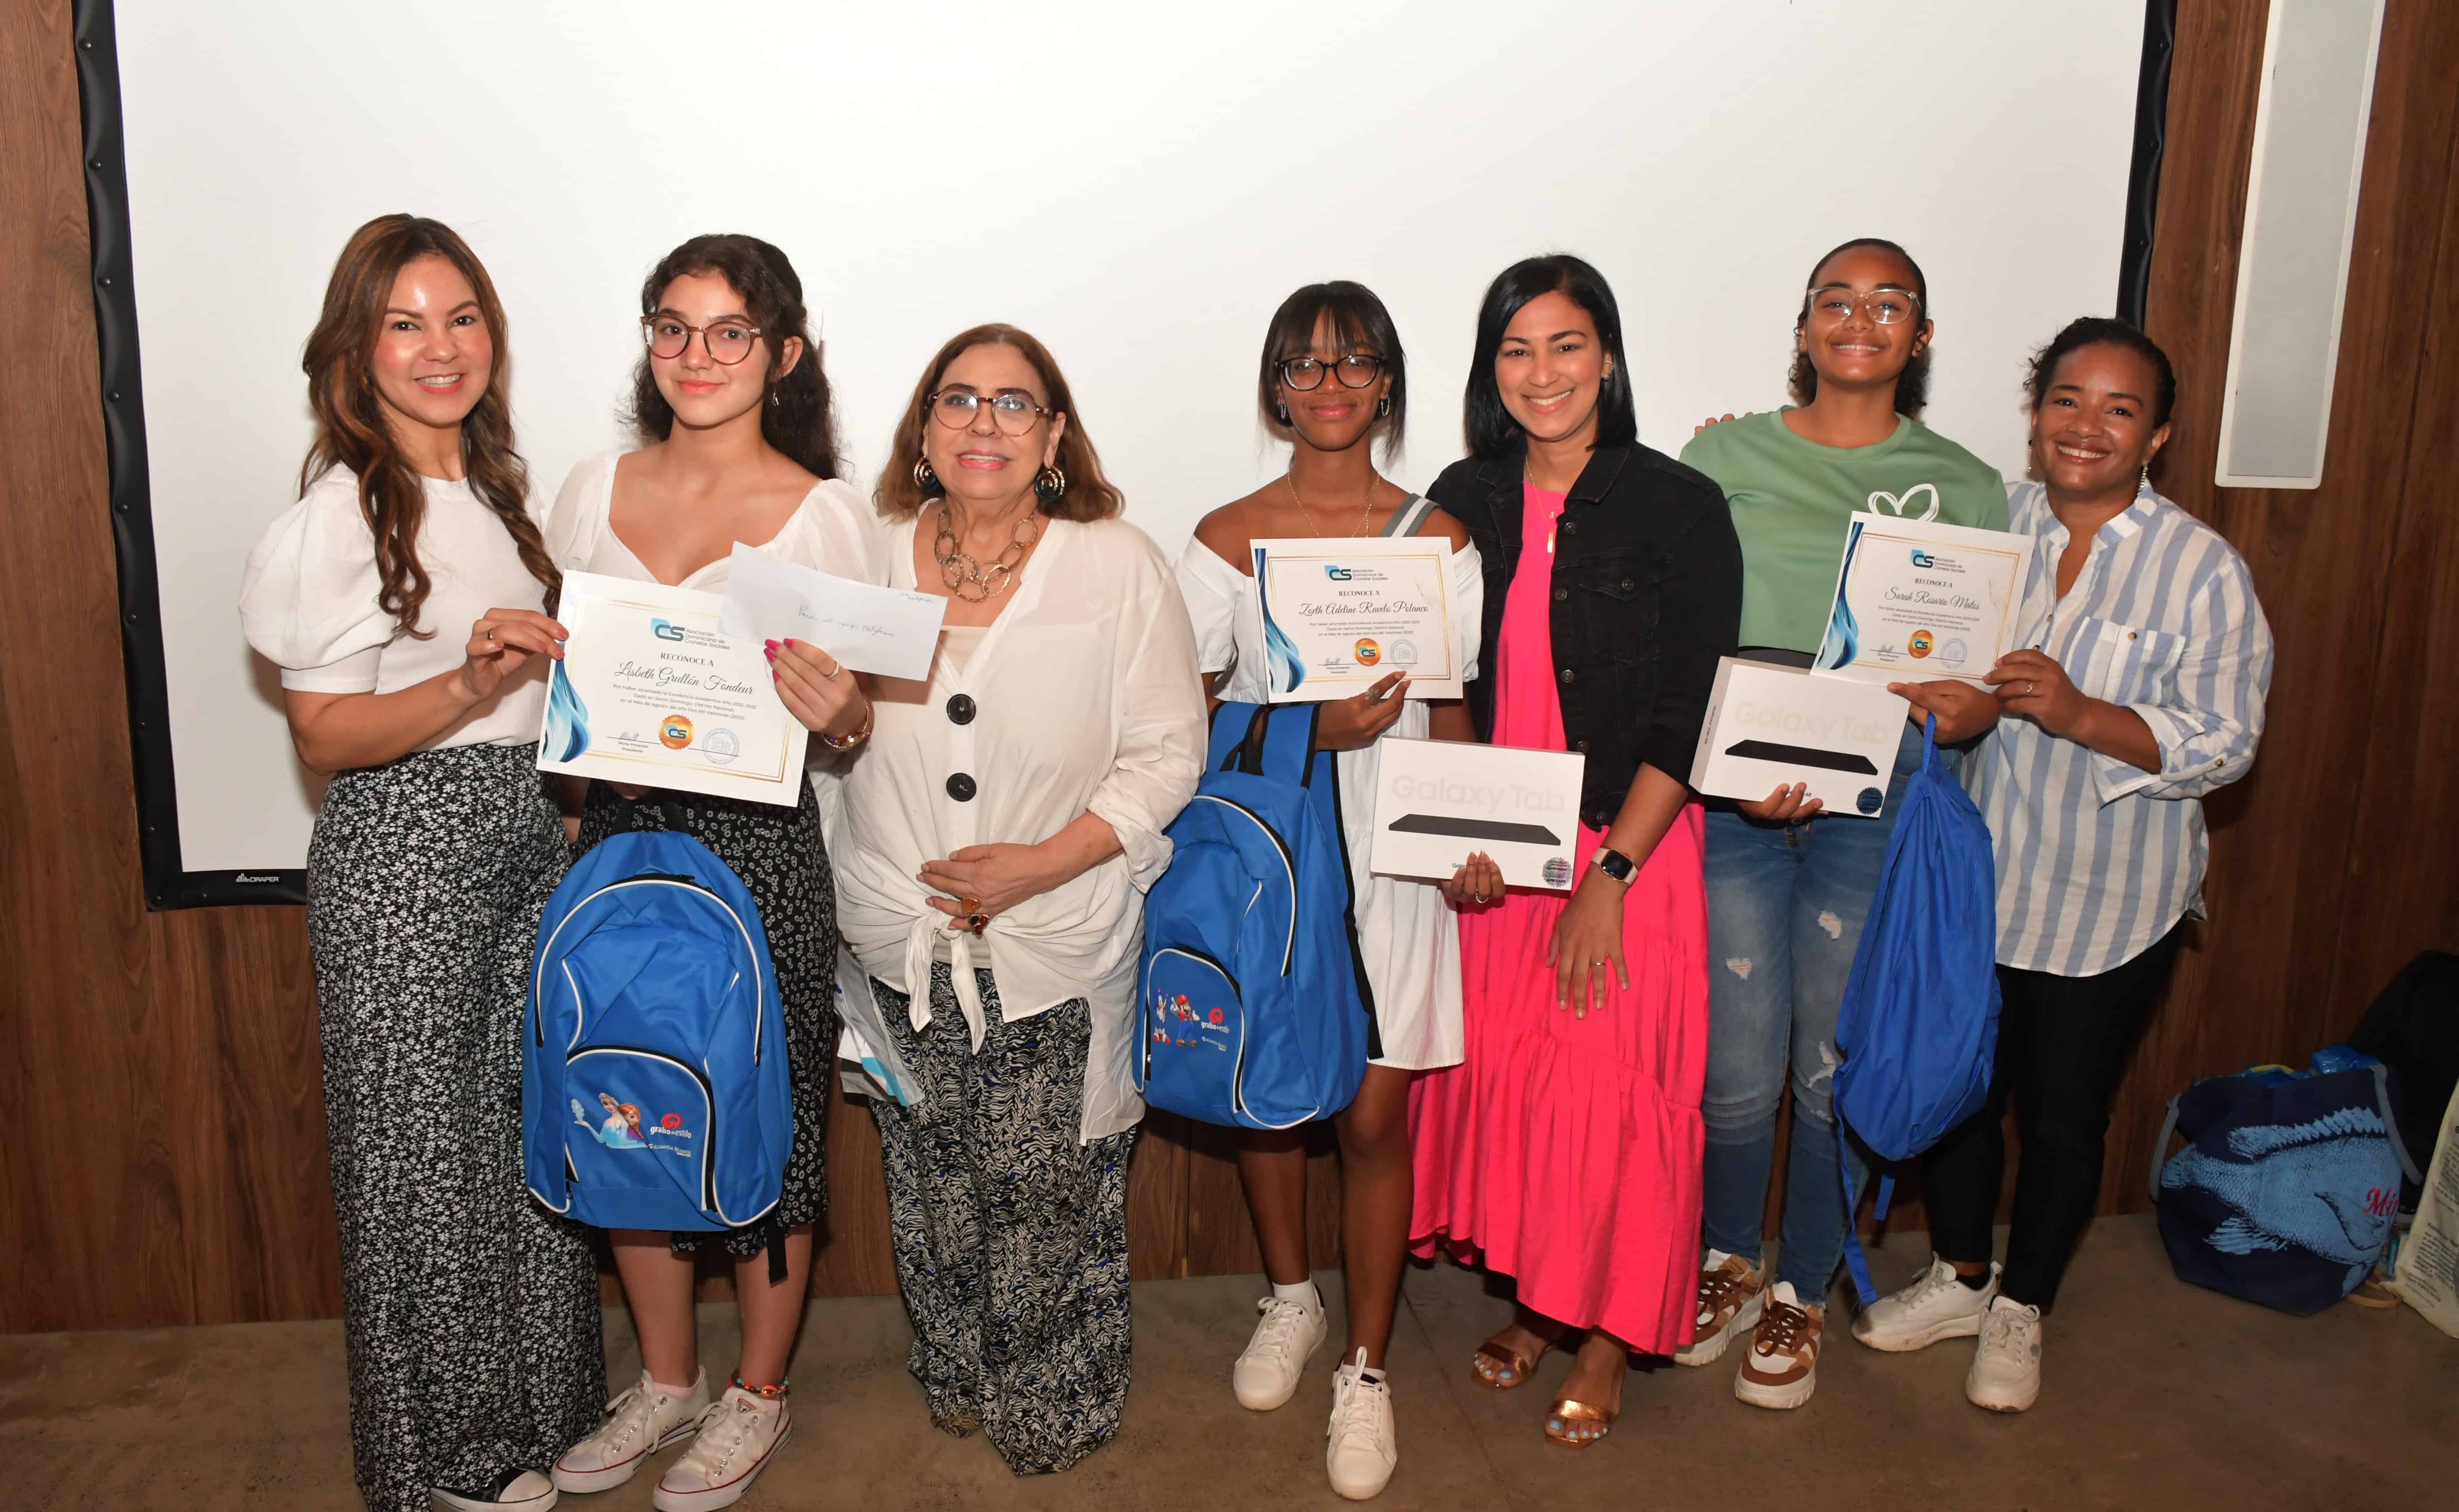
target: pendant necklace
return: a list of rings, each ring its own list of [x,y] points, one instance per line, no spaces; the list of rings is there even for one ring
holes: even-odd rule
[[[1284,481],[1293,498],[1298,505],[1309,525],[1311,533],[1318,538],[1322,538],[1322,533],[1316,526],[1313,513],[1295,490],[1293,479],[1289,473],[1284,473]],[[1355,535],[1361,537],[1368,534],[1367,526],[1371,522],[1373,506],[1373,495],[1371,489],[1361,514],[1360,525]]]

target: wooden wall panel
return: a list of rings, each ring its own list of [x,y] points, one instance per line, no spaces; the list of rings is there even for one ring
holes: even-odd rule
[[[14,319],[0,323],[0,1332],[332,1315],[339,1302],[331,1207],[326,1186],[313,998],[299,911],[263,908],[148,915],[141,907],[95,354],[67,0],[0,0],[0,264],[11,271]],[[2223,530],[2248,556],[2281,645],[2267,745],[2250,778],[2215,802],[2211,921],[2194,932],[2165,1008],[2143,1043],[2117,1109],[2104,1206],[2134,1208],[2162,1102],[2191,1078],[2304,1052],[2344,1031],[2386,976],[2418,948],[2459,947],[2459,866],[2452,863],[2459,719],[2459,185],[2452,181],[2459,129],[2459,8],[2430,0],[2390,0],[2323,489],[2310,492],[2220,492],[2210,483],[2262,38],[2263,6],[2184,0],[2148,319],[2177,360],[2186,394],[2159,479],[2167,493]],[[1156,1118],[1130,1175],[1133,1269],[1142,1277],[1257,1269],[1226,1133]],[[815,1279],[824,1293],[891,1290],[875,1138],[867,1109],[839,1100],[830,1130],[832,1208]],[[1310,1161],[1309,1239],[1319,1266],[1337,1257],[1338,1166],[1326,1140]]]

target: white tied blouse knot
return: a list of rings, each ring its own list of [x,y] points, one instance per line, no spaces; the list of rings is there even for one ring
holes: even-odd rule
[[[575,467],[558,493],[544,530],[548,553],[560,568],[651,582],[659,580],[611,528],[611,510],[618,464],[626,452],[615,449],[587,458]],[[747,543],[779,559],[857,580],[873,580],[878,531],[869,507],[852,486],[842,480],[818,480],[771,540]],[[721,556],[670,586],[724,594],[730,576],[730,556]]]
[[[422,479],[425,507],[414,548],[431,584],[417,621],[427,640],[406,634],[378,601],[383,587],[372,533],[360,505],[356,473],[338,465],[320,475],[263,533],[246,563],[240,598],[242,628],[250,645],[281,668],[281,684],[289,691],[335,694],[393,693],[462,665],[471,627],[493,608],[542,610],[545,588],[524,566],[506,524],[465,480]],[[522,745],[539,739],[546,687],[544,658],[535,658],[452,725],[420,746],[421,751],[474,745]]]
[[[986,967],[997,979],[1003,1021],[1018,1021],[1082,997],[1091,1008],[1092,1031],[1080,1135],[1087,1141],[1133,1127],[1144,1111],[1129,1076],[1130,1020],[1145,893],[1168,865],[1172,847],[1163,831],[1193,794],[1205,748],[1205,708],[1187,614],[1166,560],[1146,536],[1126,522],[1050,520],[1008,603],[961,662],[943,644],[928,682],[877,678],[872,737],[822,783],[843,942],[864,974],[907,996],[913,1028],[928,1026],[933,957],[946,949],[956,994],[977,1050],[987,1029],[974,970]],[[923,864],[974,845],[1040,843],[1089,811],[1115,830],[1122,852],[1058,887],[992,915],[981,936],[952,929],[918,875]],[[913,590],[914,519],[889,524],[879,544],[891,586]],[[840,1058],[858,1062],[891,1048],[861,1044],[858,1015]]]

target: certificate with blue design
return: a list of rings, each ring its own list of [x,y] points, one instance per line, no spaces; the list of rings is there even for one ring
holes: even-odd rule
[[[1860,513],[1850,518],[1826,635],[1814,662],[1814,673],[1879,683],[1955,679],[1975,684],[2012,645],[2030,541],[2022,535]]]
[[[1397,670],[1409,674],[1408,698],[1437,700],[1461,697],[1461,663],[1453,640],[1449,583],[1450,543],[1442,537],[1261,538],[1251,543],[1268,660],[1268,703],[1321,702],[1356,696]]]
[[[758,637],[725,634],[721,595],[572,571],[565,574],[557,618],[569,632],[563,659],[552,666],[537,764],[541,770],[790,807],[801,803],[808,731],[782,704]]]

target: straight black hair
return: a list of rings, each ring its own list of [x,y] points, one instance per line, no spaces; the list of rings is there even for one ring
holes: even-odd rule
[[[820,346],[810,338],[802,284],[787,255],[771,243],[749,235],[719,234],[694,237],[664,256],[643,283],[641,295],[641,314],[655,314],[667,285],[683,275],[711,274],[724,278],[744,302],[746,314],[761,330],[769,354],[768,388],[761,402],[761,429],[768,444],[820,479],[837,478],[844,471],[836,441],[831,391],[822,367]],[[662,442],[670,434],[675,414],[656,385],[648,352],[644,347],[635,373],[630,419],[644,442]],[[777,374],[786,339],[801,339],[803,354],[789,372]]]
[[[1281,439],[1291,439],[1292,428],[1280,417],[1279,364],[1310,353],[1317,325],[1329,317],[1335,345],[1344,354],[1356,353],[1379,357],[1390,379],[1388,413],[1377,422],[1386,458],[1399,451],[1404,434],[1407,399],[1404,352],[1395,324],[1382,301],[1362,284],[1339,280],[1305,285],[1289,296],[1272,315],[1264,343],[1259,372],[1258,403],[1264,423]]]
[[[1865,247],[1884,250],[1902,259],[1911,271],[1922,323],[1932,318],[1924,272],[1907,251],[1895,242],[1879,238],[1858,238],[1831,249],[1815,263],[1806,282],[1802,304],[1797,318],[1796,334],[1805,331],[1810,308],[1810,294],[1820,268],[1841,253]],[[1894,406],[1898,413],[1916,418],[1925,407],[1931,368],[1931,354],[1926,347],[1909,360],[1898,379]],[[1788,390],[1798,405],[1807,406],[1816,399],[1818,377],[1806,349],[1795,352],[1788,377]]]
[[[1524,432],[1504,407],[1494,370],[1495,361],[1509,323],[1528,302],[1548,293],[1562,293],[1589,314],[1612,368],[1600,386],[1596,447],[1628,446],[1637,442],[1636,419],[1617,303],[1604,276],[1586,261],[1566,253],[1524,259],[1503,271],[1489,285],[1481,306],[1464,400],[1464,435],[1469,453],[1486,461],[1504,455],[1523,441]]]
[[[2032,413],[2040,413],[2061,361],[2078,350],[2095,345],[2112,345],[2141,356],[2154,371],[2155,391],[2152,401],[2154,430],[2169,423],[2176,396],[2176,379],[2169,357],[2157,344],[2131,323],[2105,317],[2084,317],[2071,321],[2033,356],[2025,384]]]

